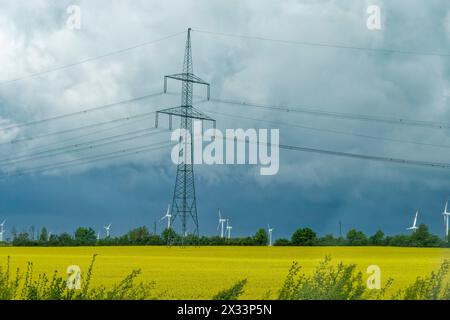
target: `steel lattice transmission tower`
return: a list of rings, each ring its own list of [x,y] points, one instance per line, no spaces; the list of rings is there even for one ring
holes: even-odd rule
[[[180,218],[181,224],[181,233],[184,238],[188,232],[188,220],[192,219],[194,229],[193,234],[199,236],[199,230],[195,189],[193,149],[193,136],[192,123],[193,119],[204,121],[211,121],[215,125],[215,120],[211,118],[192,106],[193,102],[193,92],[194,84],[206,85],[207,89],[207,98],[209,101],[210,95],[210,84],[193,74],[193,68],[191,42],[191,29],[189,28],[187,32],[187,37],[184,56],[183,70],[182,73],[170,75],[164,77],[164,92],[167,93],[167,79],[174,79],[182,82],[181,99],[181,106],[157,111],[155,121],[155,126],[158,127],[159,114],[165,114],[169,116],[169,128],[172,129],[172,116],[176,116],[181,118],[180,128],[185,130],[183,152],[180,152],[172,203],[171,205],[173,221]],[[191,139],[187,138],[189,132]]]

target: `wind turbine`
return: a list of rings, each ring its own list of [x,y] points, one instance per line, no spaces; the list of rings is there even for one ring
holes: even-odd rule
[[[170,205],[169,203],[167,210],[166,215],[161,218],[161,220],[167,219],[167,229],[170,229],[171,227],[171,219],[172,215],[170,211]]]
[[[231,237],[231,229],[233,228],[230,224],[229,226],[229,221],[230,220],[226,219],[227,224],[226,228],[227,232],[227,238],[230,239]]]
[[[269,241],[269,246],[272,246],[272,233],[274,229],[275,228],[271,228],[268,224]]]
[[[217,228],[218,231],[220,226],[221,229],[220,236],[222,239],[224,236],[224,222],[228,220],[227,219],[223,219],[221,213],[220,209],[218,209],[219,217],[219,222]]]
[[[444,218],[445,234],[445,239],[448,243],[448,236],[449,224],[450,212],[447,211],[448,204],[448,200],[445,205],[444,211],[442,213]]]
[[[411,227],[407,228],[407,230],[412,230],[412,232],[413,232],[418,229],[417,225],[417,221],[419,210],[417,210],[415,216],[413,224]]]
[[[107,226],[104,226],[104,227],[106,231],[106,237],[109,238],[110,236],[110,228],[112,224],[111,223]]]
[[[0,225],[0,242],[3,242],[4,230],[4,224],[5,226],[6,218]]]

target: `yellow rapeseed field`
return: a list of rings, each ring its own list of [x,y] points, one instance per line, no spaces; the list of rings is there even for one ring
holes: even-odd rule
[[[156,281],[156,289],[160,298],[171,299],[209,299],[217,292],[230,286],[236,281],[245,278],[249,281],[243,299],[260,299],[274,296],[281,285],[293,261],[298,261],[305,273],[309,273],[326,255],[330,255],[335,262],[354,263],[364,273],[369,265],[377,265],[381,268],[383,284],[389,277],[395,280],[392,290],[396,290],[410,283],[418,276],[423,276],[438,268],[443,259],[450,259],[450,249],[371,247],[189,247],[185,248],[175,247],[149,247],[75,247],[53,248],[36,247],[32,248],[10,247],[0,247],[0,265],[5,265],[7,256],[11,256],[11,264],[13,268],[19,267],[24,270],[28,261],[33,262],[35,273],[45,272],[50,276],[56,269],[64,275],[68,265],[80,265],[82,272],[86,270],[94,253],[99,254],[95,265],[92,285],[102,284],[108,286],[119,281],[134,269],[142,269],[140,281]]]

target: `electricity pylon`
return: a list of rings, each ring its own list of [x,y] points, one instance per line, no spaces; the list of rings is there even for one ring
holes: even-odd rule
[[[193,164],[193,146],[192,119],[204,121],[211,121],[215,125],[215,120],[198,110],[192,106],[194,84],[206,85],[207,89],[207,98],[209,101],[210,95],[210,84],[193,74],[193,69],[191,43],[191,29],[189,28],[187,33],[187,37],[184,56],[183,70],[182,73],[164,76],[164,92],[167,92],[167,79],[172,79],[182,81],[181,100],[181,106],[157,111],[155,121],[155,126],[158,127],[159,114],[165,114],[169,115],[169,128],[172,129],[172,116],[177,116],[181,118],[180,128],[185,130],[184,145],[179,154],[179,160],[177,166],[177,171],[172,203],[172,218],[175,223],[176,218],[181,220],[181,234],[183,238],[187,235],[188,229],[188,219],[192,219],[194,228],[193,234],[199,237],[199,228],[197,212]]]

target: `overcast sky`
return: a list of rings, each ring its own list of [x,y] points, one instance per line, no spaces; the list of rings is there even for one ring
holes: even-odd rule
[[[450,57],[376,52],[227,37],[194,31],[200,30],[324,44],[450,54],[450,8],[447,0],[293,1],[185,1],[24,1],[0,0],[0,118],[3,127],[55,116],[161,91],[164,75],[181,72],[186,34],[34,77],[27,76],[161,38],[193,28],[192,39],[194,69],[196,74],[211,83],[212,96],[216,98],[360,114],[450,123]],[[268,224],[275,228],[274,237],[287,237],[298,227],[311,227],[320,234],[338,234],[338,222],[342,221],[344,232],[353,227],[370,234],[381,228],[388,234],[407,233],[416,209],[420,209],[419,222],[428,224],[433,232],[443,236],[442,210],[450,189],[450,170],[382,163],[281,150],[279,174],[272,176],[260,176],[258,166],[200,166],[195,168],[200,234],[216,234],[218,207],[232,221],[234,235],[247,235]],[[77,226],[86,225],[101,231],[103,225],[112,222],[112,235],[126,232],[129,228],[146,225],[152,230],[154,221],[159,220],[172,196],[176,170],[170,159],[170,148],[134,156],[44,172],[6,178],[0,181],[0,219],[7,218],[7,229],[47,226],[52,232],[73,231]],[[208,102],[196,106],[217,120],[217,128],[280,128],[280,143],[371,155],[450,163],[449,130],[327,118]],[[92,128],[11,145],[1,144],[0,169],[6,172],[81,158],[169,139],[167,134],[150,136],[81,152],[67,152],[50,157],[11,163],[7,161],[52,148],[149,128],[153,125],[153,118],[99,132]],[[179,105],[179,95],[163,95],[79,116],[1,131],[0,140],[4,142],[111,120],[122,117]],[[378,5],[381,9],[381,30],[369,30],[366,25],[368,5]],[[81,29],[67,29],[67,7],[77,5],[81,10]],[[169,82],[169,91],[179,93],[179,84]],[[268,120],[285,124],[275,124],[246,118]],[[205,93],[196,87],[197,96]],[[360,135],[383,138],[370,139]],[[164,227],[158,222],[158,232]]]

